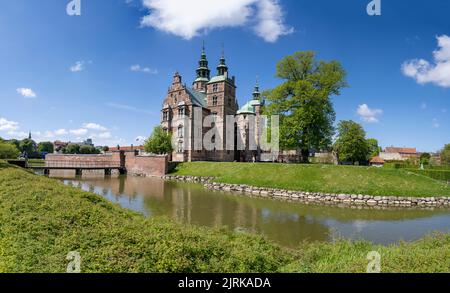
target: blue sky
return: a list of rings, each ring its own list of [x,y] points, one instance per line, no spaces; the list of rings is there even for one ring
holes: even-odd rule
[[[175,71],[179,71],[188,85],[193,81],[203,39],[211,69],[215,72],[223,43],[230,72],[237,77],[238,98],[241,105],[249,99],[258,74],[262,89],[274,87],[281,82],[274,77],[276,64],[282,57],[303,50],[315,50],[319,59],[341,61],[348,73],[349,88],[333,99],[338,120],[352,119],[361,123],[370,137],[377,138],[383,147],[392,145],[416,147],[421,151],[436,151],[450,141],[450,21],[448,17],[450,2],[445,0],[382,0],[382,16],[367,16],[366,7],[370,0],[279,0],[144,0],[81,0],[81,16],[67,16],[66,7],[70,0],[17,0],[0,2],[0,138],[22,137],[30,131],[38,141],[59,139],[75,141],[91,137],[97,145],[136,144],[136,138],[148,136],[154,125],[159,124],[161,104]]]

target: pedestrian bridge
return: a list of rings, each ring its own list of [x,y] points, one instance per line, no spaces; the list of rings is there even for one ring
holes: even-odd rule
[[[51,170],[75,170],[77,176],[81,176],[84,170],[88,171],[95,170],[104,170],[106,175],[111,175],[112,170],[118,170],[120,174],[126,174],[126,170],[125,166],[118,161],[73,161],[63,160],[59,161],[55,160],[47,161],[46,160],[45,165],[38,165],[28,164],[27,168],[32,169],[36,171],[43,171],[44,175],[49,175]]]

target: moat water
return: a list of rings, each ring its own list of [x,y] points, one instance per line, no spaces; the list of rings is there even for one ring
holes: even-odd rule
[[[98,194],[112,202],[150,217],[157,216],[165,216],[182,223],[209,227],[224,226],[231,230],[244,231],[261,234],[283,246],[294,247],[303,241],[332,241],[339,238],[368,240],[375,243],[384,244],[415,240],[434,231],[450,232],[450,210],[440,209],[431,210],[411,209],[368,210],[312,205],[268,199],[250,197],[245,195],[205,190],[200,184],[173,182],[166,182],[160,179],[125,176],[106,178],[102,176],[89,176],[81,178],[68,177],[64,174],[56,174],[65,184]]]

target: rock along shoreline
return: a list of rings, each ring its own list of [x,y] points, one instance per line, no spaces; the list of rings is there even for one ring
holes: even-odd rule
[[[409,197],[387,196],[378,196],[355,194],[339,194],[315,192],[306,192],[263,187],[256,187],[248,185],[223,183],[214,182],[214,177],[179,176],[177,175],[166,175],[161,178],[168,181],[177,181],[197,183],[201,183],[208,190],[242,193],[256,197],[267,198],[282,199],[307,203],[316,203],[326,205],[341,205],[355,207],[406,207],[404,208],[413,207],[428,208],[439,207],[450,208],[450,197]]]

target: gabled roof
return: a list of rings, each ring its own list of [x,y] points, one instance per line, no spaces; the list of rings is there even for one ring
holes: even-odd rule
[[[386,147],[385,153],[392,153],[409,154],[417,154],[417,152],[416,148],[409,148],[391,147]]]
[[[375,157],[373,157],[370,161],[370,163],[375,163],[384,164],[385,162],[381,157],[377,156]]]
[[[206,96],[204,93],[198,92],[190,88],[187,88],[186,86],[186,91],[189,95],[194,105],[206,108],[207,106],[206,100]]]

